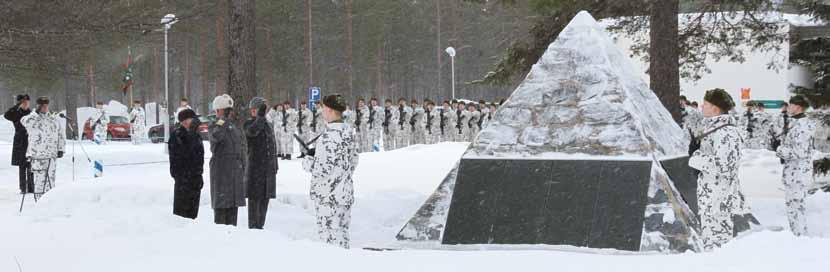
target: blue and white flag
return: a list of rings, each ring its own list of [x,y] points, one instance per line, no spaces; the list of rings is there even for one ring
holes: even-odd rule
[[[97,177],[101,177],[103,173],[103,162],[100,160],[95,160],[94,163],[94,177],[99,178]]]

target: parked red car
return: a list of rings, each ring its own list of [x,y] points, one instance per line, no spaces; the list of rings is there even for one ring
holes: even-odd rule
[[[132,137],[130,135],[131,125],[127,117],[119,116],[109,116],[110,121],[107,127],[107,140],[128,140]],[[84,125],[84,134],[83,132],[84,139],[88,139],[90,140],[94,139],[93,131],[89,120],[87,120]]]

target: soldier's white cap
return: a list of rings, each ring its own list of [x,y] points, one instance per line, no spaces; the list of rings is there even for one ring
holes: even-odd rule
[[[224,94],[220,96],[217,96],[212,102],[214,110],[219,109],[221,109],[232,108],[234,104],[233,100],[228,94]]]

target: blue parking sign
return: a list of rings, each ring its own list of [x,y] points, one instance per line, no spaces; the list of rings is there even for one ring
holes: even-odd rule
[[[308,100],[308,108],[312,108],[314,102],[319,101],[321,98],[321,91],[319,87],[311,87],[310,89],[309,87]]]

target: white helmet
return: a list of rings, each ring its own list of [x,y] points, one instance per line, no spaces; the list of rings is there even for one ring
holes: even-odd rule
[[[223,94],[223,95],[215,97],[215,98],[212,103],[213,104],[213,108],[214,110],[221,109],[232,108],[234,104],[233,99],[227,94]]]

